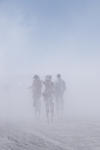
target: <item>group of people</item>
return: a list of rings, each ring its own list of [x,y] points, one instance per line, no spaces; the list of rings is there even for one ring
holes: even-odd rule
[[[62,79],[61,74],[57,74],[57,78],[54,82],[51,75],[47,75],[44,80],[44,81],[40,79],[39,75],[34,75],[33,80],[32,87],[33,103],[34,108],[35,112],[35,116],[40,115],[41,111],[41,101],[44,101],[45,106],[45,110],[46,114],[48,120],[53,119],[55,112],[57,115],[61,115],[63,113],[64,101],[64,95],[66,88],[66,84],[64,80]]]

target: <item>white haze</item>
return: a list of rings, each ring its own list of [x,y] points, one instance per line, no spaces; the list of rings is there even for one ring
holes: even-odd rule
[[[51,73],[55,80],[56,73],[60,72],[65,80],[67,85],[67,90],[65,96],[66,105],[65,106],[65,116],[69,118],[70,117],[91,117],[100,118],[100,90],[99,92],[100,86],[100,62],[93,58],[96,56],[92,56],[88,59],[82,59],[81,55],[78,59],[78,53],[75,57],[72,52],[65,53],[66,56],[63,55],[64,51],[62,52],[58,50],[58,53],[52,55],[52,51],[50,56],[43,57],[40,49],[46,49],[45,45],[41,48],[39,45],[40,39],[35,39],[37,30],[39,30],[38,25],[38,18],[34,16],[28,21],[31,22],[27,24],[24,18],[22,11],[16,8],[16,14],[10,16],[9,10],[5,11],[3,10],[4,6],[2,4],[0,12],[0,92],[0,117],[8,119],[25,119],[29,118],[32,119],[34,111],[32,104],[32,98],[30,90],[28,88],[32,83],[32,76],[36,73],[40,74],[42,79],[46,74]],[[76,50],[79,46],[76,40],[73,35],[71,42],[73,42],[70,47],[70,43],[67,47],[60,47],[62,48],[71,50],[73,52],[74,47]],[[49,49],[54,47],[52,45]],[[59,53],[60,52],[60,56]]]

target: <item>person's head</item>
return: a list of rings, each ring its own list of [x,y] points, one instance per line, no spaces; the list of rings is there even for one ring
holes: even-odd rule
[[[50,75],[46,75],[46,76],[45,80],[50,81],[52,80],[52,76]]]
[[[61,74],[57,74],[57,78],[60,79],[61,78]]]
[[[49,75],[48,78],[51,82],[52,79],[52,75]]]
[[[36,73],[33,77],[33,79],[38,80],[39,78],[39,77]]]

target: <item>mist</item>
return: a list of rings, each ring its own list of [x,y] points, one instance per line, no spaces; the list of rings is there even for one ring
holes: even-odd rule
[[[66,13],[66,7],[63,12],[59,15],[59,3],[53,10],[54,16],[48,9],[48,4],[52,9],[52,4],[49,2],[44,0],[42,4],[41,3],[37,4],[36,1],[32,2],[30,1],[28,5],[26,3],[17,1],[1,1],[0,4],[0,92],[0,117],[4,119],[10,119],[14,120],[19,119],[32,119],[34,115],[33,105],[32,94],[28,87],[32,85],[32,79],[34,74],[38,74],[44,80],[45,75],[49,74],[53,75],[53,80],[55,80],[57,73],[62,73],[62,78],[66,81],[67,89],[65,95],[65,110],[64,114],[65,118],[69,117],[76,118],[95,118],[99,119],[100,115],[100,94],[99,90],[100,84],[100,55],[99,48],[100,50],[99,39],[100,38],[99,31],[100,33],[99,24],[98,17],[97,17],[100,12],[99,8],[97,7],[99,2],[94,3],[89,1],[86,3],[84,3],[84,7],[81,11],[81,5],[73,6],[72,3],[68,3],[69,8]],[[64,5],[62,3],[61,8],[62,9]],[[60,18],[56,17],[58,13]]]

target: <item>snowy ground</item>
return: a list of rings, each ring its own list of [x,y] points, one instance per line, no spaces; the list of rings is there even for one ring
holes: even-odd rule
[[[87,121],[61,121],[63,122],[58,121],[58,122],[51,124],[43,123],[39,122],[31,123],[18,124],[18,122],[16,123],[5,123],[0,125],[0,150],[100,150],[100,124],[99,122]]]

